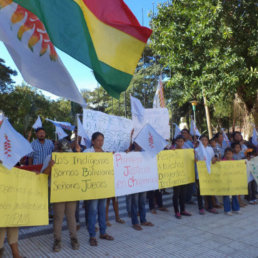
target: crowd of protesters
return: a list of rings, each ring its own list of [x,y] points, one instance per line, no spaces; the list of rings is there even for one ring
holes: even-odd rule
[[[176,220],[180,219],[184,216],[193,216],[186,208],[188,204],[195,204],[192,197],[196,195],[198,209],[200,215],[204,215],[206,211],[213,214],[218,214],[219,208],[224,208],[225,215],[240,214],[240,207],[256,204],[257,185],[251,173],[248,179],[248,195],[243,197],[239,196],[224,196],[221,198],[214,196],[201,196],[197,166],[195,166],[196,179],[195,183],[173,187],[173,194],[172,201]],[[249,141],[244,141],[240,132],[235,132],[228,135],[226,141],[224,132],[219,132],[211,139],[204,135],[198,137],[190,135],[188,129],[183,129],[180,134],[175,137],[166,149],[170,150],[192,148],[195,152],[195,161],[203,160],[200,145],[201,143],[211,158],[212,163],[230,160],[251,159],[257,155],[257,146],[255,146]],[[53,141],[46,138],[46,133],[43,127],[36,130],[36,139],[31,144],[34,152],[22,159],[19,165],[33,165],[41,172],[51,176],[51,169],[55,162],[51,158],[52,152],[104,152],[103,147],[105,138],[103,134],[99,132],[94,133],[91,140],[92,146],[87,149],[83,146],[79,145],[79,138],[75,132],[72,139],[68,137],[59,141]],[[85,210],[85,222],[89,235],[89,244],[96,247],[98,243],[96,236],[97,231],[99,231],[99,238],[111,241],[115,238],[106,233],[107,227],[111,225],[108,218],[108,208],[111,201],[114,209],[116,222],[123,224],[126,222],[119,217],[119,210],[117,198],[110,199],[88,200],[83,202],[83,206]],[[166,191],[166,189],[137,193],[125,197],[128,214],[131,219],[133,229],[140,231],[146,226],[155,226],[152,222],[148,221],[146,217],[146,197],[148,197],[150,213],[155,214],[157,209],[163,212],[168,212],[167,208],[163,206],[162,196]],[[53,213],[53,225],[54,237],[53,252],[60,252],[62,244],[62,224],[64,216],[66,216],[71,242],[72,249],[77,250],[80,245],[77,236],[77,230],[79,230],[79,208],[80,202],[68,202],[56,203],[52,205]],[[0,228],[0,257],[3,257],[3,250],[5,235],[7,233],[7,239],[12,251],[14,257],[23,257],[19,254],[18,243],[18,228]],[[125,152],[137,152],[142,151],[142,147],[132,141],[132,134],[131,136],[131,145]],[[51,208],[48,215],[52,217]],[[98,226],[95,225],[98,220]]]

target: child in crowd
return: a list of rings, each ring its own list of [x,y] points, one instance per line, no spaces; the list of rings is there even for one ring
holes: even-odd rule
[[[178,219],[181,219],[181,215],[186,216],[191,216],[192,214],[186,211],[185,208],[185,196],[186,198],[187,185],[179,185],[181,186],[177,186],[173,187],[173,204],[175,213],[175,217]],[[180,135],[176,137],[176,149],[183,149],[184,143],[185,143],[184,140],[183,136]],[[180,210],[179,212],[178,201],[179,200]]]
[[[226,215],[232,216],[231,207],[230,197],[228,196],[223,196],[223,200],[225,216]],[[240,207],[238,199],[238,196],[234,195],[236,196],[232,196],[232,211],[237,214],[240,214]],[[227,161],[233,160],[233,150],[229,147],[225,149],[223,161]]]
[[[242,148],[240,143],[239,142],[235,142],[234,144],[233,142],[231,146],[233,150],[233,159],[236,160],[240,160],[245,158],[245,156],[243,152],[241,150]]]
[[[242,148],[240,143],[239,142],[235,142],[234,144],[233,142],[231,146],[233,150],[233,159],[236,160],[240,160],[245,158],[245,156],[243,152],[241,150]],[[245,207],[246,205],[241,198],[241,196],[238,196],[238,202],[239,200],[240,207]]]
[[[256,192],[257,186],[256,182],[252,174],[251,172],[248,178],[248,194],[245,198],[249,203],[249,204],[253,205],[257,204],[256,196]],[[248,161],[249,160],[250,160],[256,156],[256,148],[251,146],[249,146],[249,148],[245,151],[245,155]]]
[[[215,163],[217,159],[216,158],[213,150],[212,147],[208,146],[209,140],[208,136],[202,135],[200,138],[202,144],[205,150],[211,158],[212,159],[212,163]],[[203,199],[201,195],[200,194],[200,188],[199,183],[198,172],[196,169],[196,185],[198,202],[198,206],[200,215],[204,215],[205,214],[203,206]],[[196,161],[206,160],[205,159],[205,157],[203,155],[202,146],[198,145],[200,146],[195,149],[195,157]],[[218,214],[218,211],[214,208],[213,207],[212,196],[206,196],[208,207],[208,212],[215,214]]]

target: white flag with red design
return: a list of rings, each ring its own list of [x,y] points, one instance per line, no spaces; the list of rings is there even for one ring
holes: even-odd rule
[[[139,133],[135,139],[135,142],[145,151],[151,154],[151,156],[155,156],[156,155],[168,145],[168,143],[162,136],[158,134],[152,126],[148,124],[146,124]]]
[[[162,76],[160,75],[157,88],[154,98],[153,103],[153,108],[165,108],[165,104],[164,91],[162,80]]]
[[[32,13],[11,0],[0,0],[0,40],[3,41],[8,51],[24,79],[28,83],[32,86],[39,88],[52,93],[58,96],[63,97],[80,104],[86,106],[85,100],[83,98],[69,73],[63,64],[56,51],[42,22]]]
[[[19,133],[15,130],[9,122],[8,119],[5,118],[0,129],[0,159],[5,167],[9,169],[10,169],[15,166],[17,162],[19,162],[21,158],[32,152],[33,152],[33,150],[30,143]]]

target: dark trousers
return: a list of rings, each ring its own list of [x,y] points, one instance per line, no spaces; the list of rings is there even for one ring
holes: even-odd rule
[[[246,198],[248,201],[252,201],[256,199],[256,193],[257,185],[255,180],[252,180],[252,181],[248,183],[248,196],[247,194]]]
[[[149,209],[151,210],[155,209],[155,198],[157,203],[157,204],[159,208],[163,207],[162,194],[160,190],[156,190],[154,191],[149,191],[147,194],[147,196],[149,200]]]
[[[187,185],[179,185],[181,186],[177,186],[173,187],[173,199],[172,197],[174,209],[175,213],[179,212],[178,203],[179,200],[180,212],[184,212],[185,210],[185,200],[187,189]]]
[[[198,203],[198,207],[199,209],[203,209],[203,198],[200,194],[200,189],[199,180],[196,180],[196,187],[197,195]],[[206,196],[207,201],[208,205],[208,209],[212,209],[213,208],[212,201],[212,196]]]

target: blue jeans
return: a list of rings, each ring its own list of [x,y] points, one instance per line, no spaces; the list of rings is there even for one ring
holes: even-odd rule
[[[95,237],[96,235],[95,225],[96,223],[96,217],[98,213],[98,219],[100,231],[101,236],[102,235],[106,233],[106,199],[100,199],[98,200],[90,200],[87,202],[88,218],[88,229],[90,237]]]
[[[230,212],[231,210],[231,205],[229,196],[223,196],[224,211],[226,212]],[[235,211],[239,211],[240,209],[239,201],[238,200],[238,196],[232,196],[232,210]]]
[[[138,218],[137,214],[139,209],[140,221],[141,223],[145,223],[146,221],[146,211],[145,207],[146,199],[146,192],[142,192],[140,193],[132,194],[131,197],[131,215],[132,225],[139,224]]]

